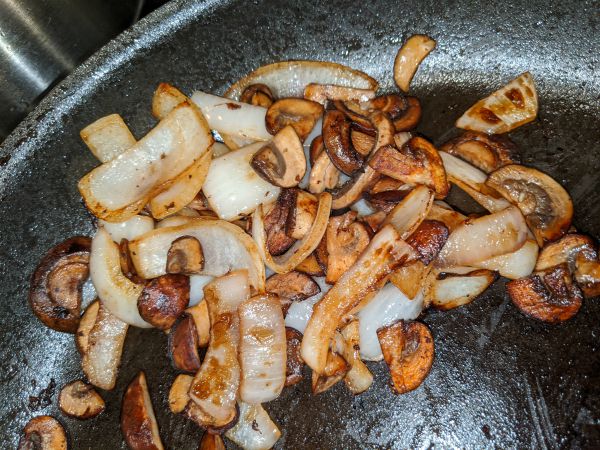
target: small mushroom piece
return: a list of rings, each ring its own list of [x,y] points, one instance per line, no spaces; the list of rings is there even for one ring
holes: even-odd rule
[[[351,140],[352,144],[358,153],[364,156],[369,155],[373,149],[376,141],[376,137],[358,130],[351,130]]]
[[[49,250],[40,262],[32,276],[29,293],[29,303],[35,315],[47,326],[57,331],[72,333],[76,332],[80,317],[80,308],[82,297],[82,287],[89,274],[89,260],[91,241],[88,237],[76,236],[65,241]]]
[[[292,238],[298,240],[303,238],[307,233],[315,220],[318,204],[318,200],[314,195],[299,189],[297,192],[295,209],[294,207],[288,215],[286,226],[286,234]]]
[[[190,283],[188,277],[184,275],[172,274],[167,274],[151,280],[145,285],[138,299],[138,310],[143,319],[154,326],[162,330],[167,330],[172,326],[177,318],[185,309],[189,302]]]
[[[432,268],[431,265],[426,265],[420,260],[418,260],[402,266],[390,275],[390,282],[394,284],[399,290],[405,294],[407,298],[412,299],[416,297],[423,287],[424,283]]]
[[[379,211],[362,218],[365,223],[369,226],[371,230],[375,233],[381,228],[386,219],[386,213],[383,211]]]
[[[364,193],[364,198],[368,201],[370,205],[379,210],[387,214],[402,200],[408,195],[410,191],[406,189],[396,190],[383,191],[372,194],[368,193]]]
[[[91,385],[87,384],[80,380],[78,380],[65,385],[62,389],[59,395],[59,407],[64,414],[75,418],[84,420],[95,417],[104,411],[105,407],[105,402],[95,389]]]
[[[325,274],[319,263],[316,258],[314,252],[309,256],[297,266],[296,266],[294,270],[303,273],[307,275],[321,277],[325,275]]]
[[[145,375],[143,371],[136,376],[128,386],[123,397],[121,413],[121,430],[126,442],[130,449],[135,450],[161,450],[164,448],[160,438],[158,427],[149,393]]]
[[[118,246],[119,250],[119,260],[121,271],[123,275],[133,282],[137,284],[143,284],[144,280],[138,276],[133,263],[129,249],[129,240],[125,238],[122,238]]]
[[[326,391],[343,379],[349,371],[350,367],[342,357],[336,353],[330,351],[327,356],[327,362],[323,374],[321,375],[314,371],[312,373],[311,385],[313,394],[316,395],[320,394]]]
[[[173,326],[169,333],[168,345],[171,361],[174,368],[186,372],[195,373],[201,366],[201,361],[198,350],[199,345],[198,335],[193,317],[184,313]]]
[[[277,295],[280,299],[284,316],[292,302],[301,301],[320,293],[320,286],[308,275],[295,270],[284,274],[274,274],[266,280],[266,292]]]
[[[419,123],[421,119],[422,113],[422,109],[420,101],[415,97],[409,96],[406,97],[407,107],[403,114],[393,119],[393,123],[395,128],[397,132],[403,132],[413,130]]]
[[[426,35],[416,34],[407,39],[403,45],[399,50],[394,61],[394,80],[399,89],[405,92],[408,92],[412,79],[418,68],[421,63],[425,58],[436,46],[436,41]]]
[[[96,320],[100,306],[100,302],[95,299],[86,309],[79,322],[79,325],[76,334],[76,346],[81,355],[87,352],[89,341],[89,336],[96,322]]]
[[[258,175],[271,184],[281,187],[288,188],[297,186],[304,176],[306,169],[306,159],[302,144],[297,134],[291,126],[284,127],[275,135],[270,143],[254,154],[250,162],[251,166]]]
[[[337,110],[327,110],[323,120],[323,128],[322,133],[325,149],[330,158],[332,163],[342,172],[350,176],[364,166],[364,158],[353,146],[350,133],[351,131],[351,122],[343,113]]]
[[[371,195],[377,194],[381,192],[389,191],[402,190],[409,190],[410,186],[408,186],[400,181],[387,176],[383,176],[376,182],[368,192]]]
[[[574,233],[568,233],[558,240],[547,244],[540,251],[535,267],[535,271],[541,271],[561,264],[566,263],[570,271],[573,272],[576,266],[576,261],[581,253],[582,259],[593,261],[597,259],[597,253],[593,239],[585,235]]]
[[[207,432],[205,432],[202,437],[198,450],[227,450],[224,444],[223,439],[219,434],[215,434]]]
[[[286,363],[286,376],[285,387],[299,383],[303,378],[303,370],[304,364],[300,352],[300,347],[302,339],[302,333],[290,327],[286,327],[287,356]]]
[[[430,330],[424,323],[400,320],[394,324],[377,330],[377,334],[381,347],[384,359],[390,371],[393,391],[397,394],[403,394],[411,391],[419,387],[429,373],[434,359],[434,342]]]
[[[570,227],[573,214],[573,206],[571,198],[564,188],[547,174],[532,168],[514,164],[502,167],[491,173],[485,184],[496,191],[509,201],[519,207],[541,248],[547,242],[556,240],[566,233]]]
[[[168,399],[170,411],[176,414],[183,412],[190,401],[189,392],[193,379],[193,376],[186,374],[178,374],[170,388]]]
[[[353,203],[360,199],[364,191],[367,191],[377,182],[380,177],[379,173],[368,164],[364,169],[364,171],[345,183],[334,191],[332,194],[333,198],[332,209],[337,210],[349,207]]]
[[[549,323],[558,323],[566,321],[576,315],[582,305],[582,292],[572,279],[566,264],[560,265],[535,273],[529,277],[511,281],[506,284],[507,291],[513,303],[521,312],[530,317]]]
[[[340,172],[330,159],[329,155],[325,152],[322,152],[317,158],[312,166],[309,179],[309,185],[308,190],[314,194],[319,194],[328,189],[333,189],[338,184],[340,177]]]
[[[198,338],[198,347],[205,347],[209,344],[210,330],[210,320],[208,312],[207,303],[204,301],[200,301],[199,303],[186,309],[184,313],[191,315],[194,321]]]
[[[248,86],[243,92],[240,98],[240,102],[248,103],[256,106],[260,106],[265,108],[269,108],[273,104],[274,100],[273,94],[270,89],[267,85],[260,83],[256,83]]]
[[[439,253],[449,237],[449,229],[441,222],[433,220],[423,220],[416,230],[407,238],[406,242],[416,250],[420,257],[421,262],[427,266]]]
[[[23,432],[24,433],[19,442],[18,450],[67,450],[67,437],[64,429],[60,422],[51,416],[44,415],[32,418],[25,426]]]
[[[325,106],[328,100],[335,100],[348,101],[352,100],[362,102],[372,99],[375,95],[375,91],[371,89],[364,89],[328,84],[309,83],[304,90],[304,98],[321,104],[321,105]]]
[[[286,233],[286,228],[289,216],[294,214],[294,210],[296,205],[298,191],[294,189],[283,189],[273,206],[264,218],[264,225],[266,236],[266,246],[268,251],[271,255],[276,256],[283,254],[294,244],[295,240]]]
[[[577,282],[583,293],[586,298],[600,296],[600,263],[597,259],[593,260],[588,259],[583,253],[578,253],[575,263],[575,270],[574,275]]]
[[[182,236],[173,241],[167,255],[166,273],[171,274],[176,274],[189,275],[201,273],[204,266],[204,256],[200,242],[195,238],[191,236]]]
[[[265,120],[267,131],[271,134],[275,135],[288,126],[292,127],[302,142],[304,142],[323,113],[323,106],[316,102],[308,100],[296,98],[286,98],[275,101],[269,108],[266,113]]]

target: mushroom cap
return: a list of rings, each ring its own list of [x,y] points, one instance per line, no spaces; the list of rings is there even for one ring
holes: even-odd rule
[[[94,388],[80,380],[69,383],[62,388],[59,397],[59,406],[62,412],[72,417],[84,420],[95,417],[104,411],[105,407],[105,402]]]
[[[185,309],[189,302],[189,296],[190,290],[189,277],[178,274],[166,274],[148,281],[144,287],[138,299],[137,303],[139,312],[143,319],[154,326],[160,329],[165,330],[170,328],[178,317]]]
[[[274,135],[286,127],[291,126],[297,134],[301,141],[304,142],[323,113],[323,106],[319,103],[304,99],[294,98],[284,98],[276,101],[268,108],[265,118],[265,123],[267,130],[270,134]]]
[[[59,421],[50,416],[45,415],[32,418],[26,425],[23,430],[24,434],[20,439],[18,449],[21,450],[39,449],[58,450],[67,450],[67,439],[65,431]]]

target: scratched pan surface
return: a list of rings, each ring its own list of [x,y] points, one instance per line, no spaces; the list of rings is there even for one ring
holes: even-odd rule
[[[391,68],[396,49],[408,34],[424,32],[438,40],[438,47],[419,70],[413,89],[426,106],[420,131],[437,142],[452,134],[452,122],[475,100],[525,70],[533,72],[542,102],[538,120],[511,135],[521,148],[524,161],[549,172],[568,187],[576,206],[575,226],[600,238],[600,125],[598,61],[600,31],[597,1],[549,3],[535,0],[504,2],[451,1],[383,2],[298,0],[294,2],[256,1],[189,3],[176,0],[112,42],[61,84],[3,145],[0,172],[0,399],[0,436],[5,448],[15,448],[21,427],[34,415],[53,414],[66,426],[73,449],[125,448],[119,429],[119,410],[124,387],[140,368],[146,370],[163,439],[168,448],[196,449],[202,432],[191,423],[168,412],[166,396],[174,375],[165,352],[165,336],[157,331],[132,330],[127,339],[118,385],[112,392],[104,392],[108,410],[93,421],[80,422],[60,416],[56,400],[60,385],[82,376],[73,337],[46,329],[33,317],[26,302],[29,276],[45,249],[71,235],[93,233],[92,220],[82,206],[76,188],[77,179],[97,164],[77,136],[80,129],[100,116],[119,111],[139,138],[155,124],[149,113],[152,93],[159,81],[170,81],[189,93],[194,89],[222,93],[233,80],[262,64],[284,59],[305,58],[338,61],[363,70],[380,80],[384,89],[391,89]],[[404,396],[392,396],[384,364],[374,364],[375,383],[367,393],[353,398],[341,384],[319,397],[311,396],[307,382],[286,390],[278,400],[266,406],[284,433],[277,448],[349,449],[353,448],[482,447],[590,448],[600,446],[600,306],[597,299],[586,301],[579,314],[565,325],[550,326],[524,318],[509,302],[500,280],[486,295],[467,306],[447,313],[428,312],[424,319],[435,336],[436,358],[431,374],[419,389]]]

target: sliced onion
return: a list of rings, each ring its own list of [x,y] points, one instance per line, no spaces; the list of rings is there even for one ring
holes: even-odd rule
[[[327,228],[332,201],[330,193],[323,193],[319,195],[319,201],[317,210],[314,221],[303,238],[295,242],[290,249],[283,254],[278,256],[272,256],[269,252],[266,243],[266,236],[262,206],[258,207],[253,216],[252,227],[252,235],[256,242],[265,263],[270,269],[277,273],[286,273],[292,270],[309,256],[316,248],[319,244]]]
[[[320,288],[320,292],[317,294],[305,300],[293,302],[290,306],[285,317],[285,325],[295,329],[302,333],[304,333],[307,324],[312,314],[314,305],[328,292],[332,285],[327,284],[324,277],[314,277],[313,279],[316,281]]]
[[[121,271],[119,251],[118,247],[112,240],[107,231],[100,227],[92,241],[89,266],[91,279],[102,305],[112,314],[125,323],[135,326],[145,328],[152,326],[142,319],[137,309],[137,300],[143,289],[142,285],[135,284],[125,277]]]
[[[487,215],[474,219],[468,219],[451,233],[443,248],[439,254],[436,263],[436,267],[466,266],[498,256],[513,252],[522,247],[528,237],[528,230],[526,222],[518,208],[512,206],[499,212]]]
[[[278,398],[285,384],[287,349],[285,325],[280,301],[278,297],[267,295],[258,295],[244,302],[239,306],[238,311],[240,322],[240,336],[239,359],[241,368],[240,397],[242,401],[252,404],[259,404]]]
[[[238,400],[239,412],[239,418],[236,425],[225,433],[226,437],[245,450],[267,450],[272,448],[280,437],[281,433],[277,426],[272,420],[262,405],[250,405]]]
[[[119,114],[111,114],[97,120],[80,131],[80,135],[82,139],[97,159],[104,163],[113,159],[134,145],[137,141],[122,118]]]
[[[375,213],[378,210],[376,210],[370,206],[368,202],[364,199],[361,199],[356,202],[352,204],[350,208],[355,211],[360,215],[358,216],[367,216]]]
[[[384,286],[364,308],[358,313],[359,323],[361,357],[366,360],[373,361],[380,361],[383,357],[376,331],[378,329],[391,324],[399,320],[412,320],[417,318],[421,314],[423,307],[423,296],[421,292],[412,300],[405,296],[403,292],[390,283]]]
[[[483,261],[475,262],[472,266],[476,267],[496,271],[502,276],[511,279],[517,279],[529,276],[533,271],[535,267],[538,255],[539,248],[535,240],[527,240],[521,248],[514,252],[498,256]]]
[[[122,239],[126,239],[130,241],[144,234],[145,233],[154,229],[154,220],[150,217],[146,216],[136,215],[125,221],[121,222],[107,222],[103,220],[99,220],[99,226],[103,227],[108,233],[114,242],[120,243]]]
[[[140,141],[116,158],[92,170],[79,181],[78,187],[89,210],[99,218],[113,222],[123,221],[137,214],[151,198],[168,188],[181,173],[191,166],[210,150],[213,139],[205,121],[198,109],[187,103],[183,103],[176,108]]]
[[[435,279],[429,291],[431,298],[431,302],[437,309],[447,310],[455,308],[469,303],[484,292],[494,281],[496,277],[494,273],[485,269],[477,269],[479,270],[467,269],[468,273],[460,273],[465,271],[457,271],[454,274],[451,268],[449,272],[444,271],[444,273],[432,274]]]
[[[316,61],[300,61],[287,61],[270,64],[260,67],[232,85],[225,93],[225,97],[238,100],[245,89],[252,84],[262,83],[268,86],[275,98],[294,97],[303,97],[305,87],[310,83],[327,84],[364,89],[377,90],[378,82],[364,73],[336,63]]]
[[[346,385],[354,395],[360,394],[368,389],[371,385],[373,381],[373,375],[360,358],[360,345],[359,322],[356,319],[344,327],[340,333],[343,339],[343,350],[342,354],[347,363],[350,365],[350,370],[345,374],[344,381]]]
[[[251,286],[260,292],[264,291],[265,277],[264,266],[258,248],[252,239],[237,226],[228,222],[216,219],[198,219],[190,218],[187,224],[175,227],[168,227],[157,229],[131,242],[129,246],[133,263],[139,275],[146,279],[155,278],[165,274],[168,250],[175,239],[184,236],[192,236],[199,240],[204,254],[204,269],[201,275],[221,276],[232,270],[244,269],[248,270]]]
[[[256,143],[224,155],[212,161],[202,189],[212,210],[222,219],[231,221],[252,213],[259,204],[272,202],[279,196],[280,188],[271,184],[259,176],[250,165],[250,161],[255,153],[263,147],[264,143]]]
[[[392,224],[396,230],[400,235],[402,239],[406,239],[421,223],[427,216],[433,203],[434,197],[434,192],[425,186],[417,186],[401,201],[391,210],[383,224]]]
[[[213,158],[217,158],[226,154],[230,152],[231,150],[226,144],[219,142],[215,142],[212,147],[212,152]]]
[[[160,221],[156,225],[156,229],[160,229],[168,227],[174,227],[188,224],[197,218],[187,216],[183,216],[178,214],[173,216],[168,217]]]
[[[190,295],[189,306],[193,306],[201,302],[204,298],[204,287],[214,279],[214,276],[202,275],[190,275]]]

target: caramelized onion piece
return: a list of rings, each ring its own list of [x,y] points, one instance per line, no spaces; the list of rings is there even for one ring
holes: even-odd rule
[[[472,131],[467,131],[459,136],[447,142],[439,148],[440,150],[461,158],[487,173],[491,172],[503,166],[517,162],[516,156],[517,152],[516,146],[511,140],[504,136],[490,135],[484,133]]]
[[[30,450],[34,449],[49,450],[67,450],[67,437],[64,429],[60,422],[51,416],[44,415],[32,418],[25,426],[23,432],[24,433],[19,442],[18,450]]]
[[[284,98],[276,101],[268,108],[265,118],[266,127],[270,134],[275,135],[288,126],[291,126],[303,143],[314,127],[318,120],[323,114],[323,106],[319,103],[308,100],[296,98]]]
[[[434,195],[433,191],[424,186],[419,186],[414,189],[401,201],[397,204],[387,216],[383,224],[392,224],[402,238],[405,239],[415,231],[428,214],[432,206]]]
[[[324,373],[320,375],[314,371],[312,372],[311,385],[313,394],[316,395],[323,393],[331,388],[345,377],[350,368],[346,361],[339,355],[330,351],[327,356],[327,362]]]
[[[376,183],[380,176],[380,174],[370,166],[368,164],[363,171],[357,175],[332,193],[333,196],[332,209],[336,210],[348,207],[353,203],[360,199],[363,193],[369,189],[372,185]]]
[[[467,217],[460,213],[454,210],[448,205],[443,202],[434,201],[427,215],[427,219],[432,220],[436,220],[441,222],[445,224],[451,233],[462,224],[467,218]]]
[[[158,86],[154,93],[152,101],[152,113],[154,117],[160,120],[164,119],[176,106],[188,100],[188,97],[175,87],[167,83],[162,82]]]
[[[516,279],[529,276],[535,268],[539,248],[536,242],[528,239],[521,248],[514,252],[501,255],[481,261],[473,263],[473,266],[498,272],[503,277],[511,279]]]
[[[306,259],[296,266],[294,270],[312,276],[316,276],[321,277],[325,275],[324,271],[319,264],[315,256],[314,251],[313,253],[306,258]]]
[[[135,144],[136,140],[122,118],[119,114],[111,114],[97,120],[80,131],[80,136],[95,157],[103,163],[113,159]]]
[[[345,384],[354,395],[360,394],[366,391],[371,385],[373,381],[373,375],[362,361],[360,357],[360,347],[359,322],[356,319],[344,327],[341,332],[344,342],[344,349],[343,356],[350,366],[350,370],[346,374],[344,378]]]
[[[429,274],[432,268],[432,265],[425,265],[420,259],[411,263],[402,266],[390,275],[390,282],[405,295],[410,299],[415,298],[424,287],[426,278]]]
[[[403,45],[399,50],[396,56],[394,64],[394,80],[397,86],[404,92],[408,92],[411,81],[419,66],[425,58],[436,46],[436,41],[426,35],[416,34],[407,39]]]
[[[176,413],[180,413],[184,411],[190,400],[189,395],[189,390],[194,377],[187,374],[178,374],[170,388],[168,399],[171,412]]]
[[[95,417],[104,411],[105,407],[105,402],[93,387],[80,380],[69,383],[62,388],[59,397],[59,407],[64,414],[83,420]]]

